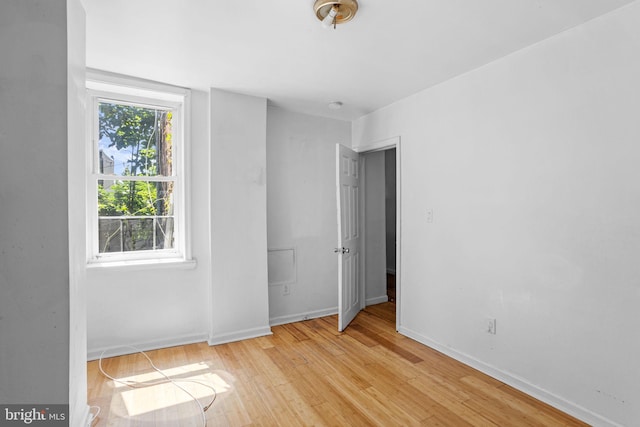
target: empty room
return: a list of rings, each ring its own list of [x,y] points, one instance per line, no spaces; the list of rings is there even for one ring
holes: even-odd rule
[[[395,0],[186,0],[5,0],[0,11],[0,425],[139,426],[351,425],[500,426],[640,426],[640,166],[640,0]]]

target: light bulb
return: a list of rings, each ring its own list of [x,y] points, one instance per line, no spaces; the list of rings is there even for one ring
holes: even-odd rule
[[[338,12],[338,8],[335,6],[333,6],[327,15],[322,21],[322,26],[327,29],[331,27],[334,23],[335,18]]]

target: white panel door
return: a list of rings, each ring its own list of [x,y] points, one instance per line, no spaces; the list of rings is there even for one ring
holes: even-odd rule
[[[360,165],[358,153],[337,143],[337,163],[336,167],[337,173],[337,196],[338,246],[335,250],[338,256],[339,293],[338,298],[338,331],[343,331],[362,308],[363,290],[361,279],[361,251],[360,244],[361,240],[360,219]]]

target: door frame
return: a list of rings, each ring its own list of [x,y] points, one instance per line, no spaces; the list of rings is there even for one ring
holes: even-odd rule
[[[396,331],[400,330],[401,326],[401,307],[402,303],[401,292],[401,272],[402,268],[401,257],[401,251],[402,247],[401,242],[402,237],[401,216],[401,157],[401,136],[397,136],[371,143],[369,144],[351,148],[358,153],[363,154],[386,150],[396,148],[396,274],[395,278],[396,282]],[[360,276],[364,279],[364,269],[366,264],[365,251],[361,250],[362,259]],[[364,226],[365,209],[360,209],[360,223]],[[363,183],[365,182],[364,177],[366,174],[366,165],[362,168],[363,174]],[[363,248],[366,244],[366,240],[363,233]],[[362,195],[363,200],[365,192],[363,188]],[[366,304],[363,298],[362,305]],[[361,293],[365,292],[363,287]]]

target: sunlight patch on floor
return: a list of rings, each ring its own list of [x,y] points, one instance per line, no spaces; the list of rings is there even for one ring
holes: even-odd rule
[[[119,417],[129,419],[134,418],[139,421],[160,424],[157,420],[165,420],[162,424],[176,422],[200,416],[200,407],[188,393],[197,399],[203,407],[209,405],[214,396],[213,388],[217,397],[232,390],[233,376],[224,371],[213,371],[204,363],[195,363],[161,370],[175,381],[183,390],[167,380],[163,375],[155,371],[132,375],[118,378],[118,380],[129,383],[139,383],[134,388],[118,382],[114,383],[115,391],[110,407],[111,413]]]
[[[209,366],[203,362],[196,363],[178,366],[170,368],[160,368],[164,374],[173,379],[192,379],[197,376],[206,374],[211,372]],[[114,383],[114,388],[129,388],[128,383],[141,383],[140,385],[148,384],[152,385],[155,382],[167,380],[164,376],[158,372],[149,367],[150,371],[133,375],[120,377],[121,376],[115,377],[120,381]]]

